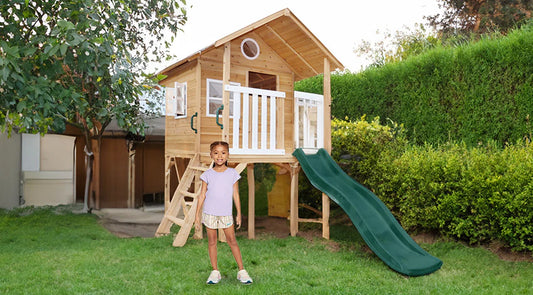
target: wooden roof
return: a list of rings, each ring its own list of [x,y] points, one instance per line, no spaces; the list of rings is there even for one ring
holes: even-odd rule
[[[280,57],[286,61],[290,68],[294,71],[296,80],[300,80],[322,74],[324,69],[324,58],[327,57],[330,63],[332,69],[338,69],[343,70],[344,66],[307,28],[288,8],[286,8],[262,19],[218,40],[214,43],[190,56],[177,62],[161,71],[162,74],[168,73],[173,70],[190,61],[197,59],[202,53],[224,45],[225,43],[240,37],[245,34],[253,32],[260,36],[267,45],[275,51]]]

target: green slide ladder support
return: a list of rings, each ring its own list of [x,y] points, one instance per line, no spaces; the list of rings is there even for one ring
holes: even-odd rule
[[[345,211],[371,250],[385,263],[395,271],[408,276],[419,276],[429,274],[439,269],[443,262],[439,259],[431,255],[419,246],[404,230],[386,206],[376,195],[353,179],[344,172],[324,149],[319,149],[317,153],[306,155],[302,149],[297,149],[292,153],[297,159],[312,185],[327,195]]]

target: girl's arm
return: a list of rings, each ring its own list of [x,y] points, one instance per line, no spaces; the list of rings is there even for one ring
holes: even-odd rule
[[[202,180],[202,185],[200,194],[198,197],[198,202],[196,210],[196,214],[195,223],[196,227],[199,227],[201,224],[201,212],[206,196],[207,187],[207,183],[206,182]]]
[[[241,226],[241,206],[240,201],[239,190],[238,181],[236,181],[233,186],[233,198],[237,213],[236,218],[237,229],[239,229]]]

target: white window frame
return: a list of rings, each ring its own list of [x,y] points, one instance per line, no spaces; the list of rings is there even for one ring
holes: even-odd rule
[[[186,118],[187,116],[187,82],[179,83],[181,82],[174,82],[174,88],[167,87],[165,95],[166,101],[166,110],[167,116],[174,116],[175,119]],[[178,115],[178,106],[180,103],[183,109],[183,114]]]
[[[215,79],[207,78],[206,81],[206,116],[209,117],[216,117],[216,113],[212,113],[212,115],[209,111],[209,105],[211,101],[215,101],[220,102],[221,105],[224,98],[220,97],[214,97],[210,95],[210,84],[213,83],[219,83],[220,85],[220,93],[223,93],[223,82],[224,81]],[[231,81],[229,85],[240,86],[240,83],[232,82]],[[230,96],[230,105],[234,102],[233,96],[233,92]],[[230,118],[233,118],[233,109],[230,108]]]
[[[240,47],[242,55],[246,58],[250,60],[253,60],[257,58],[260,54],[260,49],[259,45],[256,40],[255,40],[251,38],[246,38],[241,42],[241,46]],[[254,44],[257,50],[257,51],[254,56],[250,56],[245,53],[245,51],[244,47],[247,42]]]

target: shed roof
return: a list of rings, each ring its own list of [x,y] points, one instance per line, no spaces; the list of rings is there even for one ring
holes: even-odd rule
[[[295,74],[296,81],[322,74],[324,70],[324,58],[327,57],[330,63],[330,68],[343,70],[344,66],[307,28],[288,8],[286,8],[262,19],[243,28],[218,40],[211,45],[181,60],[162,70],[161,73],[165,74],[185,64],[198,58],[202,53],[222,46],[226,43],[240,37],[245,34],[253,32],[260,36],[267,45],[272,49],[283,59],[284,59]]]

